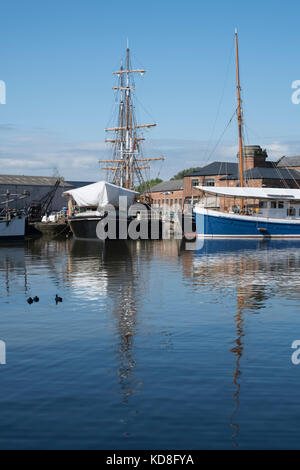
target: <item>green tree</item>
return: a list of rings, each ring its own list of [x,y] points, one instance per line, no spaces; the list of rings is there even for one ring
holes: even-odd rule
[[[191,168],[182,170],[175,175],[170,179],[173,180],[183,179],[185,175],[197,170],[199,170],[202,168],[200,167],[195,167]]]
[[[144,182],[138,186],[136,187],[136,191],[140,193],[142,193],[148,190],[152,187],[162,182],[163,182],[163,180],[159,178],[155,178]]]

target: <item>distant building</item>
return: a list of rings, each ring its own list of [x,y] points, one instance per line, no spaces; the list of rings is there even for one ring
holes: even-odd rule
[[[183,198],[185,204],[194,204],[199,201],[203,194],[204,193],[195,187],[199,185],[210,186],[218,186],[222,185],[221,179],[227,176],[236,175],[238,171],[238,164],[229,162],[220,162],[216,161],[200,169],[185,175],[184,179],[184,183]]]
[[[286,156],[282,156],[276,163],[277,167],[281,167],[298,170],[300,171],[300,156],[292,156],[288,157]]]
[[[200,186],[237,186],[239,183],[239,167],[237,162],[229,162],[215,161],[197,170],[186,175],[183,180],[167,181],[155,186],[151,189],[151,193],[155,207],[161,207],[166,204],[171,205],[177,202],[184,204],[194,204],[200,201],[203,196],[203,192],[196,187]],[[244,178],[248,186],[255,187],[271,187],[300,188],[300,157],[283,157],[276,162],[272,161],[267,161],[268,156],[266,151],[257,145],[244,146]],[[214,197],[214,201],[215,207],[220,207],[220,201]],[[229,202],[223,201],[223,205]]]
[[[154,207],[161,207],[164,205],[169,206],[169,207],[175,204],[182,207],[183,201],[183,186],[184,182],[182,178],[178,180],[172,180],[160,183],[156,185],[151,188],[151,195],[153,202]]]
[[[13,175],[0,175],[0,190],[1,202],[4,198],[3,197],[8,191],[11,195],[15,194],[22,195],[25,191],[29,192],[29,197],[18,201],[14,203],[14,207],[21,208],[30,206],[33,202],[40,202],[42,198],[46,196],[53,188],[58,178],[57,177],[35,176]],[[60,210],[67,205],[67,199],[61,194],[68,189],[83,186],[91,182],[80,182],[76,181],[68,182],[62,178],[49,210]]]

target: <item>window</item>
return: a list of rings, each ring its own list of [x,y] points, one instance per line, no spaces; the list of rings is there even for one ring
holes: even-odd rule
[[[284,201],[278,201],[278,207],[279,209],[283,209],[284,207]]]
[[[259,208],[267,208],[267,201],[260,201],[259,204]]]
[[[271,201],[271,207],[272,209],[276,209],[277,208],[277,204],[276,201]]]
[[[293,207],[289,207],[287,210],[287,215],[292,217],[295,216],[296,212],[295,208]]]
[[[199,184],[199,180],[197,179],[192,179],[191,183],[193,187],[194,186],[197,186]]]
[[[214,178],[205,178],[204,181],[204,186],[214,186],[215,184]]]

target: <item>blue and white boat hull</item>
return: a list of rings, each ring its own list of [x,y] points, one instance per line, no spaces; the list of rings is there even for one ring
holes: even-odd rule
[[[196,228],[197,236],[205,238],[294,238],[300,238],[300,218],[294,218],[284,219],[259,216],[250,216],[223,212],[197,207],[195,209]]]

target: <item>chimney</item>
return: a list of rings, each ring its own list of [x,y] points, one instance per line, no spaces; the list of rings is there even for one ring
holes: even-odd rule
[[[257,167],[267,167],[269,162],[266,162],[266,158],[268,157],[267,153],[265,149],[264,150],[258,145],[248,145],[243,147],[243,149],[244,155],[243,153],[244,161],[244,171]],[[239,154],[236,156],[239,157]]]

